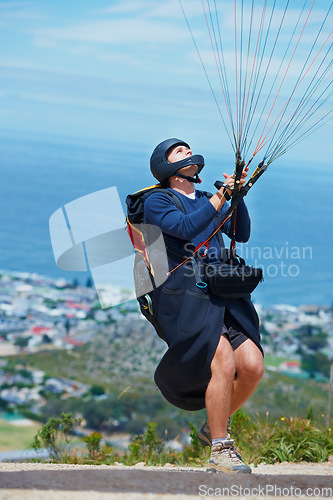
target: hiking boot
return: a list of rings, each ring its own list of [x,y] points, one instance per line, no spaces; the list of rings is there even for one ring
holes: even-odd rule
[[[197,434],[198,440],[204,445],[202,446],[207,446],[211,447],[212,443],[212,441],[209,424],[207,418],[206,420],[201,428],[198,432]]]
[[[211,447],[211,457],[207,468],[207,472],[236,473],[252,473],[251,468],[243,463],[240,457],[235,448],[233,439],[226,439]]]
[[[197,436],[200,442],[205,446],[212,446],[212,441],[210,429],[209,424],[207,418],[205,422],[203,425],[199,431],[198,430]],[[228,421],[227,429],[228,439],[229,437],[232,432],[230,428],[231,422],[231,418],[229,418]]]

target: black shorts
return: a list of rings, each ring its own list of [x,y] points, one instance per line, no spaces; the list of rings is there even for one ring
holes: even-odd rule
[[[249,337],[244,334],[241,330],[241,326],[239,324],[230,314],[226,308],[224,318],[224,323],[222,329],[222,335],[226,335],[228,338],[234,352],[242,343],[246,341]]]

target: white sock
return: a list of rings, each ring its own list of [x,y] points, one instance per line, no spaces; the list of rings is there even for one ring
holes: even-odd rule
[[[216,445],[217,443],[221,443],[222,445],[223,441],[224,441],[228,439],[228,437],[223,437],[225,438],[218,438],[212,439],[212,446]]]

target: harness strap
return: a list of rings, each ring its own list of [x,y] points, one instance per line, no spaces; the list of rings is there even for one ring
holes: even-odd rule
[[[193,175],[195,176],[193,177],[187,176],[182,174],[178,172],[175,175],[178,177],[182,178],[194,183],[199,183],[199,185],[202,181],[199,177],[197,173]]]
[[[205,241],[200,243],[195,249],[192,255],[187,258],[168,273],[169,275],[178,269],[182,265],[186,263],[190,258],[194,256],[199,249],[203,246],[208,244],[211,239],[223,226],[226,222],[231,216],[233,212],[241,201],[247,194],[250,189],[260,177],[267,169],[268,165],[261,161],[258,166],[247,183],[242,188],[238,193],[236,197],[232,200],[230,205],[221,224],[213,231]]]
[[[237,150],[236,155],[235,169],[234,176],[234,187],[231,200],[235,200],[236,197],[239,191],[239,185],[241,177],[245,163],[242,159],[239,150]],[[237,207],[233,212],[231,219],[232,235],[230,246],[230,254],[235,253],[236,249],[236,229]]]

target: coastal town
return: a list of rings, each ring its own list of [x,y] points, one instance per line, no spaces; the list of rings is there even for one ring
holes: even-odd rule
[[[61,279],[51,279],[35,274],[11,273],[2,273],[0,277],[0,403],[10,409],[26,405],[33,414],[45,403],[44,393],[51,393],[64,397],[81,397],[91,391],[91,387],[80,380],[51,376],[45,371],[19,365],[8,370],[8,360],[23,353],[71,351],[93,342],[100,335],[106,332],[118,350],[129,334],[134,335],[139,349],[140,337],[150,335],[149,357],[155,352],[154,362],[149,364],[148,359],[138,362],[142,369],[152,370],[155,362],[165,349],[164,343],[154,334],[150,324],[140,315],[136,300],[127,300],[132,292],[114,287],[109,289],[108,293],[118,294],[118,305],[107,309],[101,309],[96,292],[90,281],[84,286]],[[256,308],[260,318],[262,341],[267,359],[267,368],[294,376],[310,376],[304,367],[304,356],[318,353],[330,364],[333,357],[333,330],[332,307],[313,305],[302,305],[298,307],[286,305],[278,305],[266,307],[256,304]],[[329,376],[328,371],[315,370],[311,375],[321,381],[327,381]],[[119,361],[119,373],[124,367],[125,361]],[[281,360],[277,363],[270,363],[272,358]],[[310,338],[311,342],[303,341]]]

